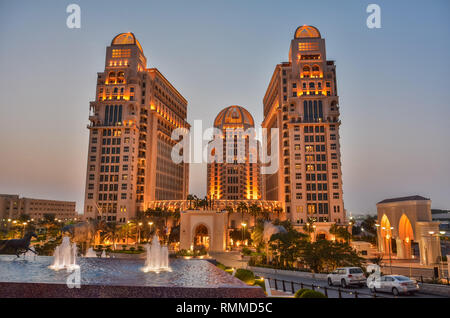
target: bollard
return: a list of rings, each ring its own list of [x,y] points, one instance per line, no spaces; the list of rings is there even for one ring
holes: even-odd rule
[[[286,292],[285,282],[283,279],[282,282],[283,292]]]
[[[275,285],[275,290],[278,290],[277,281],[277,279],[274,279]]]
[[[328,296],[328,289],[325,285],[324,289],[324,293],[327,298]]]
[[[338,291],[338,298],[342,298],[341,289],[339,286]]]
[[[305,288],[304,287],[303,283],[300,283],[301,289]]]
[[[358,293],[359,292],[355,291],[355,298],[358,298]]]
[[[295,292],[294,282],[292,282],[291,280],[291,288],[293,295]]]
[[[311,285],[313,292],[315,290],[314,285],[314,284]]]

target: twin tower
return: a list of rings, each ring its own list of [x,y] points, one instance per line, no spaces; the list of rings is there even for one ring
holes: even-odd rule
[[[242,146],[245,160],[208,164],[207,193],[211,206],[216,209],[237,208],[239,204],[256,205],[269,212],[276,211],[299,227],[311,221],[326,224],[346,222],[343,201],[340,146],[339,141],[339,101],[336,82],[336,70],[334,62],[326,59],[325,41],[315,27],[305,25],[297,28],[290,47],[289,60],[276,66],[263,100],[263,115],[262,128],[278,129],[278,170],[274,173],[261,175],[261,163],[259,159],[250,161],[248,142],[239,143],[238,136],[231,140],[232,146],[224,144],[224,154],[227,150],[236,155]],[[171,139],[172,131],[178,128],[191,129],[187,119],[187,101],[167,79],[155,68],[147,68],[147,61],[140,44],[133,33],[122,33],[115,37],[106,51],[105,71],[98,73],[95,101],[90,103],[89,146],[87,167],[84,214],[87,218],[123,222],[135,217],[139,211],[159,207],[174,210],[187,208],[189,173],[188,163],[174,163],[171,158],[172,147],[178,142]],[[214,127],[221,129],[225,135],[230,131],[255,127],[254,118],[243,106],[229,106],[219,113],[214,122]],[[267,146],[274,142],[268,132]]]

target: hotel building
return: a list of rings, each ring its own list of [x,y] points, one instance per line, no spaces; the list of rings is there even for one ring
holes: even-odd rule
[[[37,220],[42,219],[47,215],[51,215],[58,219],[65,220],[75,219],[80,217],[76,211],[76,203],[71,201],[65,201],[49,200],[20,197],[17,195],[0,194],[0,219],[9,219],[13,220],[18,218],[22,215],[26,215],[31,219]]]
[[[327,236],[327,228],[333,223],[343,224],[346,220],[343,199],[339,129],[341,123],[339,117],[339,100],[337,88],[335,63],[326,57],[325,42],[317,28],[310,26],[301,26],[296,31],[291,43],[289,54],[289,62],[284,62],[276,66],[263,100],[264,119],[261,127],[269,129],[279,128],[279,169],[277,173],[264,176],[265,199],[281,201],[287,218],[299,228],[312,220],[316,221],[319,236],[321,230]],[[270,144],[270,134],[268,134],[268,143]]]
[[[253,150],[250,140],[251,136],[245,133],[247,129],[254,128],[254,120],[250,113],[243,107],[234,105],[225,108],[218,114],[214,121],[214,127],[218,129],[222,132],[223,147],[221,155],[215,152],[217,149],[210,149],[217,159],[207,165],[207,188],[208,197],[213,200],[260,200],[262,196],[262,182],[260,172],[260,164],[258,156],[258,143]]]
[[[86,181],[84,214],[87,219],[103,219],[110,221],[124,222],[135,217],[138,211],[144,211],[156,201],[173,200],[185,200],[188,193],[189,172],[187,163],[175,164],[171,158],[172,146],[178,142],[171,139],[171,132],[177,128],[189,129],[190,125],[186,122],[187,114],[187,101],[165,77],[155,68],[147,68],[147,60],[140,44],[133,33],[123,33],[116,36],[106,50],[105,70],[97,74],[96,99],[90,103],[89,146]]]

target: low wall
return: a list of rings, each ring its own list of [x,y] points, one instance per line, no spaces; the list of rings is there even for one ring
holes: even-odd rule
[[[423,283],[425,284],[420,284],[420,288],[419,293],[421,293],[433,295],[450,297],[450,286],[446,285],[433,284]]]
[[[118,286],[102,285],[82,285],[81,288],[69,288],[64,284],[26,283],[0,282],[0,298],[264,298],[265,294],[260,286],[212,288],[169,287]]]
[[[327,274],[321,274],[306,272],[296,271],[284,270],[276,269],[261,267],[255,267],[249,266],[248,269],[255,272],[262,273],[273,274],[277,274],[291,276],[303,278],[318,279],[326,280],[327,278]]]

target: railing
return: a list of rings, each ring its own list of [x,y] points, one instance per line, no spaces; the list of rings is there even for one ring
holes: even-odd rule
[[[330,291],[336,291],[338,298],[343,298],[343,295],[347,294],[351,297],[356,298],[363,296],[368,296],[372,298],[387,298],[375,293],[367,293],[355,290],[356,291],[351,291],[339,288],[330,287],[311,284],[302,283],[291,281],[282,280],[273,278],[266,277],[265,279],[268,281],[270,287],[278,291],[282,291],[286,293],[291,293],[293,294],[300,289],[310,289],[314,291],[323,291],[324,295],[328,297]]]

